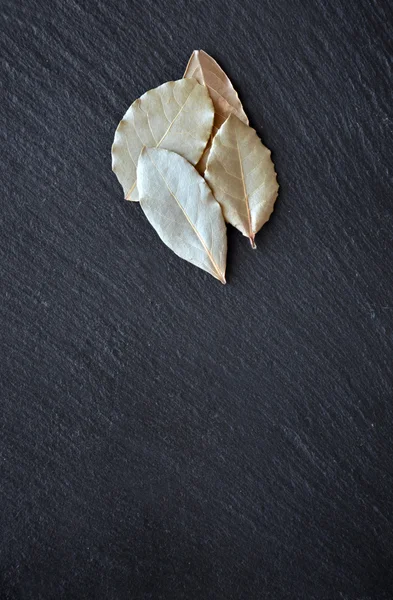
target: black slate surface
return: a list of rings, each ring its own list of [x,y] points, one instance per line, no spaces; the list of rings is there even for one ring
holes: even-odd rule
[[[1,8],[2,37],[1,170],[2,196],[0,240],[1,260],[0,597],[8,600],[105,599],[385,600],[393,598],[393,564],[392,353],[393,348],[392,249],[392,4],[381,0],[160,1],[3,0]],[[257,237],[257,252],[235,230],[229,230],[228,284],[224,286],[171,253],[152,230],[138,206],[125,202],[110,165],[110,148],[117,123],[134,98],[165,81],[181,77],[191,51],[201,47],[214,56],[231,76],[253,125],[272,151],[281,187],[273,218]]]

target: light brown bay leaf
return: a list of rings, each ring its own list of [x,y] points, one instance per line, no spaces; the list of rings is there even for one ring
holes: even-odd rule
[[[166,83],[145,93],[131,105],[117,127],[112,148],[112,168],[124,190],[125,199],[135,201],[139,199],[136,179],[138,158],[143,147],[159,147],[176,152],[195,165],[199,160],[209,139],[213,125],[214,111],[213,105],[206,87],[198,83],[196,79],[183,79]]]
[[[278,184],[270,150],[264,146],[254,130],[232,114],[228,118],[214,138],[208,160],[205,178],[211,188],[216,199],[221,205],[225,220],[250,239],[251,245],[255,248],[255,235],[268,220],[272,212],[278,192]]]
[[[248,119],[245,113],[237,93],[234,88],[230,80],[218,64],[212,57],[202,50],[196,50],[192,54],[184,74],[184,78],[194,78],[201,84],[206,86],[214,105],[215,115],[211,138],[197,166],[198,171],[203,174],[205,170],[208,156],[213,138],[214,136],[230,114],[234,113],[244,123],[248,124]]]
[[[147,218],[165,244],[179,256],[209,273],[225,284],[225,276],[227,245],[226,227],[220,206],[214,198],[209,187],[193,166],[178,154],[163,149],[153,148],[143,148],[139,159],[137,171],[138,185],[141,206]]]

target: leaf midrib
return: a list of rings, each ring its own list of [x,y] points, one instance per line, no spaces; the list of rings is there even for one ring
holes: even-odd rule
[[[196,87],[196,85],[194,85],[190,93],[187,97],[181,108],[172,121],[166,131],[162,137],[156,145],[157,149],[161,144],[165,138],[167,136],[173,125],[176,121],[186,105],[189,99],[193,93]]]
[[[248,194],[245,181],[244,173],[240,151],[238,140],[238,133],[236,127],[235,131],[237,151],[238,151],[238,156],[241,172],[241,177],[243,186],[243,190],[244,198],[246,205],[248,221],[249,235],[250,239],[254,235],[252,231],[251,216],[248,197]]]

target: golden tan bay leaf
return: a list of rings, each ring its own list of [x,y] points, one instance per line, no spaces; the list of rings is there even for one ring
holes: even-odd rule
[[[214,126],[218,129],[230,114],[234,113],[239,119],[248,125],[248,119],[245,113],[237,93],[234,88],[230,80],[222,69],[212,57],[202,50],[195,50],[191,56],[184,74],[184,78],[194,78],[201,84],[206,86],[213,101],[215,112],[215,121]]]
[[[182,79],[177,81],[168,82],[145,93],[131,105],[117,127],[112,148],[112,168],[124,190],[125,199],[135,201],[139,200],[136,179],[138,158],[143,147],[159,147],[176,152],[195,165],[199,160],[210,137],[214,115],[214,108],[207,90],[194,79]]]
[[[214,138],[208,160],[205,178],[211,188],[216,199],[221,205],[225,220],[250,239],[251,245],[255,248],[255,235],[268,220],[272,212],[278,192],[278,184],[270,150],[264,146],[254,130],[240,120],[233,114],[228,118]]]
[[[206,271],[225,284],[225,276],[227,245],[226,227],[219,204],[215,200],[209,187],[193,166],[178,154],[163,149],[153,148],[143,148],[139,159],[137,171],[138,185],[141,206],[147,218],[165,244],[179,256]]]
[[[201,84],[206,86],[214,105],[215,113],[211,139],[208,144],[197,166],[198,171],[203,174],[205,170],[212,139],[229,115],[233,113],[244,123],[248,124],[248,119],[245,113],[237,93],[234,88],[230,80],[218,64],[212,57],[202,50],[195,50],[191,56],[184,74],[184,78],[194,78]]]

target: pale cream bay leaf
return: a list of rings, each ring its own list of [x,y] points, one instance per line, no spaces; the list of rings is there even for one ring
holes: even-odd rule
[[[112,168],[124,190],[125,199],[138,202],[139,196],[136,180],[138,159],[143,147],[159,147],[176,152],[195,165],[199,160],[210,137],[214,116],[214,108],[207,89],[195,79],[183,79],[176,81],[168,82],[145,93],[131,105],[117,127],[112,148]]]
[[[208,160],[205,177],[216,199],[220,203],[225,220],[250,239],[251,245],[255,247],[254,236],[268,220],[272,212],[278,192],[278,184],[270,150],[264,146],[254,130],[232,114],[228,118],[214,138]]]
[[[227,245],[226,227],[220,206],[213,196],[209,187],[193,166],[178,154],[163,149],[153,148],[143,148],[138,163],[137,174],[140,203],[145,215],[164,243],[179,256],[209,273],[225,284],[225,276]]]
[[[184,74],[184,78],[194,78],[201,84],[206,86],[214,105],[214,123],[211,138],[197,166],[198,171],[203,174],[205,170],[209,152],[211,147],[212,139],[229,115],[233,113],[244,123],[248,124],[248,119],[245,113],[237,93],[228,77],[219,65],[212,57],[202,50],[195,50],[191,56]]]

